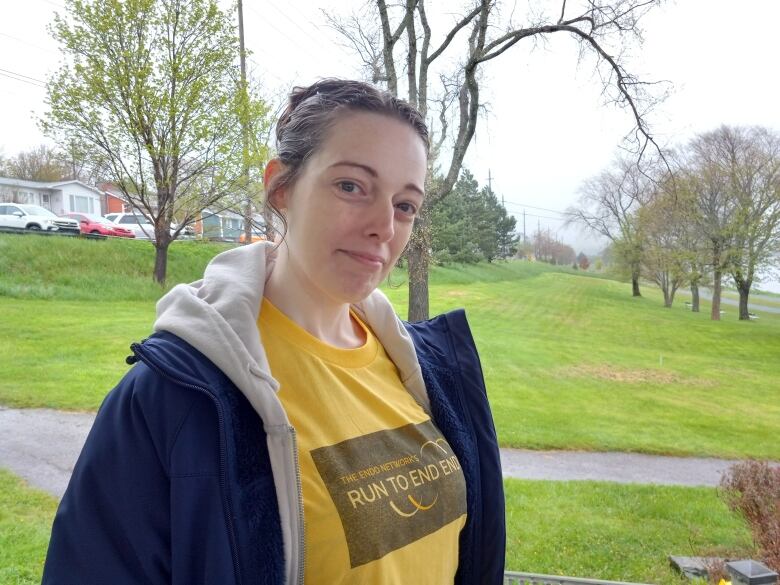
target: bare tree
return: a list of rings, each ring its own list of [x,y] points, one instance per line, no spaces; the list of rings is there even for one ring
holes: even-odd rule
[[[617,158],[611,168],[586,181],[580,189],[581,194],[579,205],[568,209],[567,225],[578,224],[611,240],[621,262],[629,269],[632,283],[632,296],[637,297],[641,296],[639,283],[644,242],[638,217],[638,211],[644,203],[650,200],[656,189],[655,180],[627,156]]]
[[[700,229],[697,215],[696,200],[684,181],[679,178],[674,181],[665,181],[666,197],[672,197],[675,207],[678,253],[682,257],[684,273],[691,292],[691,312],[700,312],[700,294],[699,287],[707,284],[710,272],[708,268],[709,262],[709,254],[706,237]]]
[[[28,151],[23,151],[6,161],[4,172],[10,177],[25,180],[45,182],[54,182],[76,177],[72,176],[62,154],[54,149],[46,145],[41,145]]]
[[[780,245],[780,134],[765,128],[730,128],[724,126],[717,130],[718,140],[723,142],[724,150],[729,153],[729,169],[732,193],[736,200],[735,227],[733,231],[733,242],[729,265],[729,271],[739,292],[739,320],[749,320],[748,300],[757,269],[767,266],[773,259]]]
[[[627,70],[625,63],[625,48],[641,42],[640,19],[661,0],[587,0],[574,6],[562,0],[555,12],[529,17],[528,25],[520,26],[504,16],[495,0],[472,0],[465,13],[455,18],[442,34],[434,35],[427,11],[427,0],[405,0],[399,5],[390,7],[385,0],[372,0],[368,12],[346,20],[330,17],[331,21],[359,56],[374,82],[384,84],[394,95],[403,95],[429,119],[433,128],[431,169],[442,168],[442,180],[429,181],[428,203],[448,195],[458,178],[464,158],[474,135],[482,105],[480,98],[480,70],[484,64],[504,54],[520,41],[542,39],[556,33],[572,36],[579,42],[581,57],[594,55],[606,102],[630,109],[636,126],[627,135],[631,149],[640,157],[649,143],[655,144],[644,118],[655,100],[647,90],[649,86]],[[415,223],[415,228],[407,254],[409,265],[409,320],[416,320],[428,317],[428,252],[430,245],[428,206],[424,206]],[[439,63],[454,50],[460,59],[454,71]],[[435,160],[450,133],[452,138],[447,161]]]
[[[638,221],[643,239],[643,248],[641,258],[643,274],[658,285],[663,294],[665,307],[671,309],[676,291],[687,279],[689,252],[684,246],[687,226],[684,207],[679,204],[674,192],[661,189],[638,210]]]
[[[699,227],[707,241],[713,274],[712,320],[719,320],[722,280],[724,273],[731,274],[740,295],[740,319],[749,320],[748,299],[757,271],[771,263],[780,243],[780,138],[776,133],[763,128],[735,128],[723,126],[714,131],[698,135],[690,143],[686,152],[686,161],[682,171],[687,186],[692,192],[695,199]]]

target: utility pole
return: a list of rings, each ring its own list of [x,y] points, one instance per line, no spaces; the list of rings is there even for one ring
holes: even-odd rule
[[[242,0],[238,0],[239,37],[240,43],[241,104],[240,120],[242,132],[242,184],[245,192],[244,223],[244,245],[252,243],[252,204],[249,189],[248,134],[248,96],[246,74],[246,57],[243,20],[243,11]]]
[[[523,209],[523,242],[524,246],[525,246],[527,242],[526,237],[526,211],[527,210]]]

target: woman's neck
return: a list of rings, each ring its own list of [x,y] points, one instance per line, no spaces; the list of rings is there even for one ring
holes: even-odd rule
[[[277,257],[272,271],[265,284],[264,295],[273,305],[298,325],[323,342],[336,347],[349,349],[362,346],[366,340],[364,329],[351,317],[348,303],[339,303],[321,293],[314,283],[291,262],[286,248],[283,244],[277,252]]]

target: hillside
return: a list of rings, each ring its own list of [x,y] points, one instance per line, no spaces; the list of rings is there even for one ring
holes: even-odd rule
[[[514,447],[628,451],[732,457],[750,456],[780,459],[780,315],[763,314],[757,322],[738,322],[733,310],[720,322],[710,322],[706,303],[699,314],[690,313],[680,301],[671,309],[663,308],[659,292],[645,287],[642,298],[631,298],[629,285],[567,269],[519,262],[434,269],[431,276],[431,313],[465,306],[479,349],[501,444]],[[0,291],[4,313],[0,328],[0,398],[0,404],[93,410],[127,367],[124,361],[130,342],[147,337],[154,319],[154,301],[162,292],[150,279],[152,252],[149,243],[64,240],[11,236],[0,239]],[[170,283],[197,279],[208,260],[224,246],[180,241],[171,247]],[[403,272],[398,270],[385,290],[401,315],[405,315],[407,294]]]

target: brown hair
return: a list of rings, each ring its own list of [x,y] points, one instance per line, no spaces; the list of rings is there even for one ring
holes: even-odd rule
[[[279,189],[293,184],[300,174],[306,162],[319,148],[327,132],[339,116],[348,111],[371,112],[389,116],[409,124],[422,139],[427,152],[430,146],[428,129],[422,116],[413,106],[370,84],[358,81],[327,78],[306,87],[294,87],[290,95],[288,104],[278,120],[276,131],[276,143],[277,157],[286,168],[266,184],[264,208],[279,217],[286,229],[285,219],[271,201],[273,193]]]

